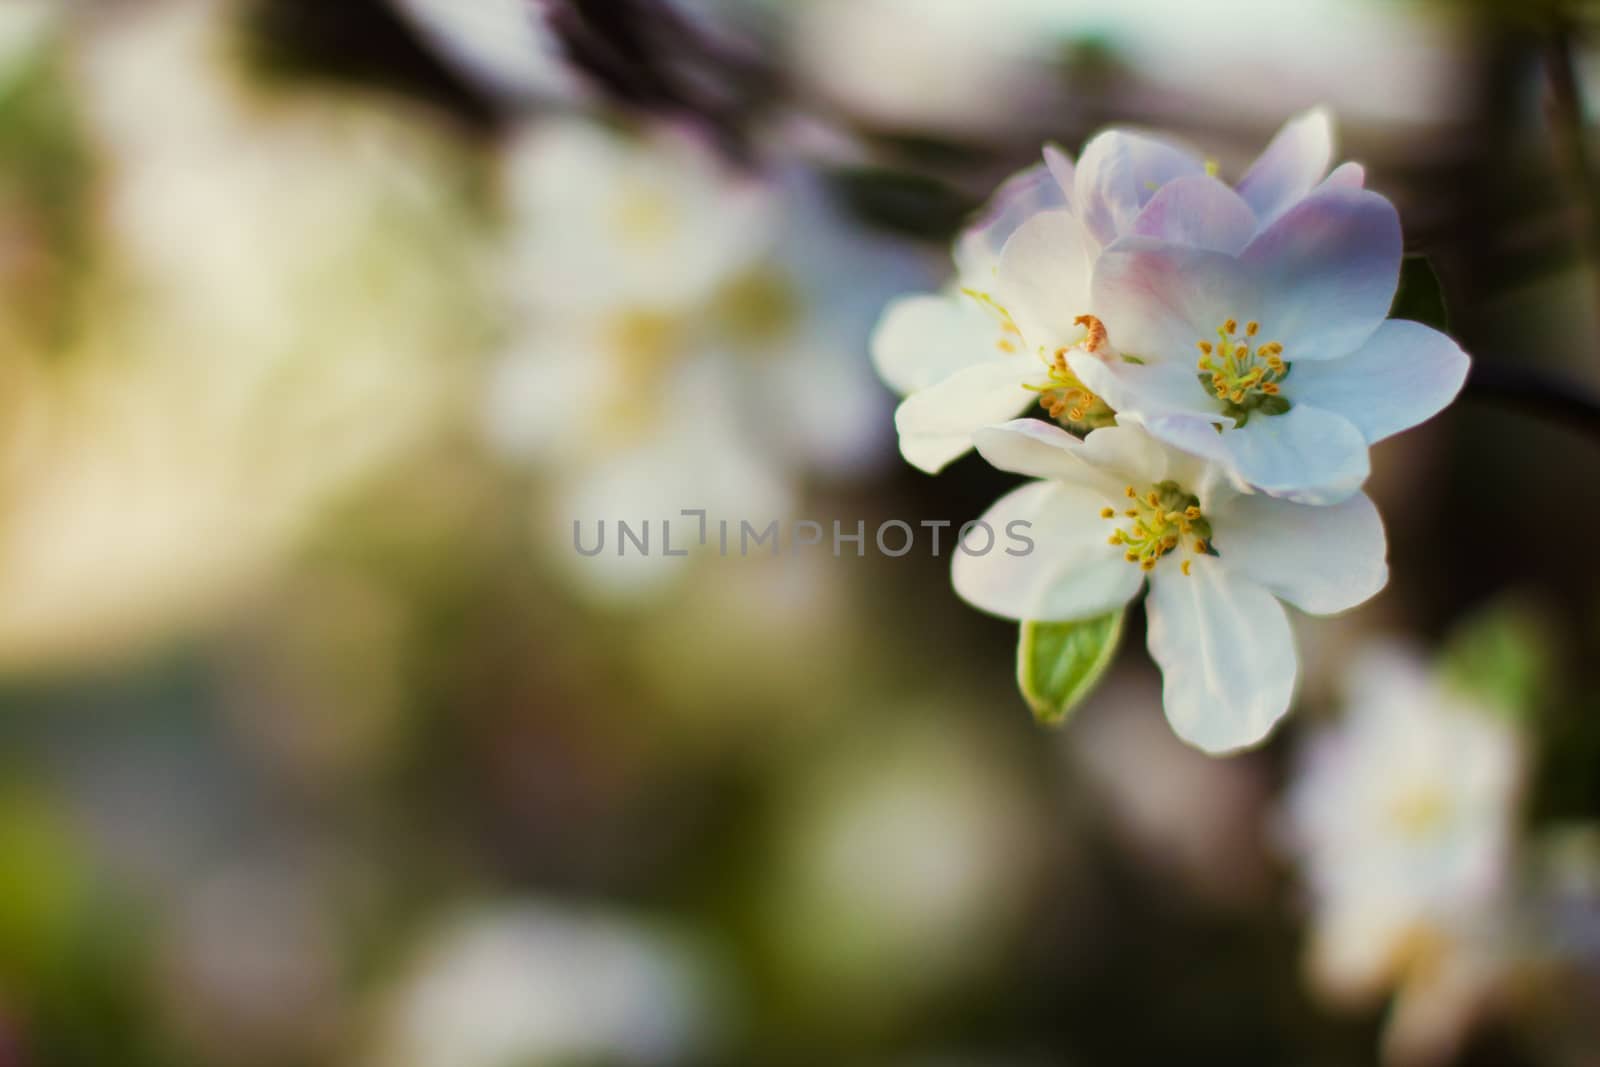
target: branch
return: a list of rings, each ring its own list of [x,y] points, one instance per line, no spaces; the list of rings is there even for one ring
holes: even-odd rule
[[[1567,377],[1527,367],[1509,367],[1501,364],[1473,361],[1463,395],[1512,408],[1563,423],[1600,439],[1600,399],[1582,384]]]

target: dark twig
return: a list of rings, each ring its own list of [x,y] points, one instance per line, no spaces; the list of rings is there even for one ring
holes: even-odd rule
[[[1518,409],[1528,414],[1545,417],[1600,438],[1600,399],[1590,390],[1569,378],[1526,367],[1513,368],[1480,360],[1473,363],[1463,396]]]

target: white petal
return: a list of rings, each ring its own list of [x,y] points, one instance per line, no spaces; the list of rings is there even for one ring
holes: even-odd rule
[[[973,443],[985,460],[998,469],[1031,477],[1072,482],[1083,478],[1085,460],[1079,455],[1083,443],[1058,425],[1034,419],[1018,419],[1004,424],[987,426],[973,434]]]
[[[1084,333],[1074,320],[1088,311],[1093,248],[1091,240],[1078,220],[1067,211],[1053,211],[1033,216],[1014,233],[1001,253],[995,295],[1014,317],[1030,346],[1050,348],[1073,343]]]
[[[1358,429],[1344,417],[1306,405],[1298,405],[1278,416],[1254,415],[1245,426],[1232,428],[1214,435],[1228,452],[1230,468],[1244,483],[1268,493],[1308,503],[1328,504],[1344,499],[1360,488],[1370,472],[1367,443]],[[1182,441],[1170,440],[1173,445],[1184,447]]]
[[[1201,416],[1215,423],[1231,426],[1233,419],[1217,413],[1215,397],[1199,383],[1196,371],[1173,362],[1137,364],[1114,358],[1102,359],[1080,348],[1067,353],[1069,366],[1085,386],[1105,400],[1115,412],[1150,416],[1176,413]]]
[[[1021,171],[1003,183],[967,229],[958,238],[953,252],[958,272],[964,283],[983,287],[989,284],[997,267],[1001,250],[1020,225],[1041,212],[1067,208],[1067,194],[1048,163],[1040,163]]]
[[[1176,244],[1231,254],[1238,254],[1256,234],[1258,227],[1255,211],[1236,192],[1208,174],[1198,174],[1174,179],[1155,193],[1134,222],[1130,232]]]
[[[1128,232],[1138,214],[1159,188],[1171,180],[1187,175],[1205,173],[1202,162],[1178,146],[1151,136],[1113,129],[1096,136],[1085,146],[1076,168],[1073,198],[1075,209],[1095,239],[1105,245]]]
[[[920,294],[896,299],[886,309],[873,332],[870,347],[874,365],[886,384],[903,395],[924,389],[969,366],[995,357],[998,328],[991,317],[974,301],[959,294]]]
[[[973,433],[982,427],[1013,418],[1036,400],[1036,395],[1024,388],[1025,372],[1038,365],[1027,356],[994,358],[967,368],[937,384],[912,394],[901,404],[894,415],[902,454],[909,463],[928,473],[936,473],[971,447]]]
[[[1118,425],[1095,430],[1085,438],[1079,453],[1090,464],[1115,476],[1121,481],[1159,482],[1168,476],[1169,453],[1160,443],[1140,427]]]
[[[1261,337],[1283,343],[1285,360],[1329,359],[1348,354],[1364,343],[1386,318],[1397,286],[1403,248],[1399,219],[1393,205],[1377,193],[1345,187],[1329,187],[1299,201],[1251,243],[1241,255],[1241,262],[1254,272],[1263,293],[1261,313],[1248,316],[1261,322]]]
[[[1334,151],[1332,118],[1327,110],[1319,108],[1292,119],[1283,127],[1238,183],[1238,192],[1264,224],[1281,213],[1310,192],[1327,173]]]
[[[977,608],[1006,618],[1057,621],[1092,617],[1113,610],[1136,595],[1144,578],[1140,569],[1121,558],[1121,550],[1107,543],[1106,524],[1099,513],[1110,502],[1103,493],[1080,486],[1066,486],[1053,482],[1035,482],[1012,492],[995,504],[981,519],[994,533],[994,545],[987,553],[975,556],[957,548],[952,561],[952,582],[957,593]],[[1016,542],[1006,536],[1012,523],[1029,523],[1023,530],[1033,542],[1032,551],[1012,556]],[[987,538],[976,532],[968,539],[981,548]]]
[[[1167,453],[1158,442],[1139,429],[1127,427],[1108,427],[1095,431],[1082,441],[1053,423],[1024,419],[982,429],[974,437],[975,445],[987,461],[1001,470],[1073,484],[1092,486],[1110,498],[1119,498],[1128,481],[1151,485],[1166,477]]]
[[[1305,612],[1322,615],[1350,609],[1378,593],[1387,583],[1386,542],[1382,521],[1372,501],[1362,492],[1332,506],[1310,506],[1257,494],[1234,497],[1213,514],[1207,513],[1214,530],[1214,544],[1226,569],[1242,575]]]
[[[571,459],[573,450],[581,450],[591,434],[595,403],[612,385],[610,366],[587,351],[587,338],[536,334],[524,338],[524,348],[501,359],[491,370],[483,408],[485,433],[491,445],[508,457],[559,462]]]
[[[1209,557],[1197,557],[1188,576],[1175,567],[1161,566],[1152,574],[1147,642],[1150,653],[1162,669],[1164,706],[1170,723],[1182,739],[1212,754],[1221,754],[1260,742],[1288,709],[1296,682],[1297,664],[1289,624],[1282,607],[1267,590],[1229,572]]]
[[[1260,317],[1262,293],[1256,279],[1233,257],[1212,251],[1174,246],[1143,237],[1128,237],[1101,255],[1095,267],[1092,288],[1092,310],[1106,325],[1111,346],[1123,354],[1136,356],[1148,363],[1169,361],[1191,369],[1198,357],[1197,345],[1201,340],[1216,341],[1216,330],[1230,317],[1243,323]]]
[[[1403,320],[1385,321],[1363,347],[1347,357],[1329,361],[1306,363],[1293,369],[1294,396],[1305,403],[1341,415],[1356,425],[1370,443],[1419,424],[1445,408],[1462,389],[1469,367],[1469,358],[1449,337],[1424,325]]]

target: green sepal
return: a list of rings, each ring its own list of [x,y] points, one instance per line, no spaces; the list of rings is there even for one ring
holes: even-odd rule
[[[1108,614],[1089,619],[1069,622],[1024,622],[1021,627],[1018,652],[1018,681],[1021,692],[1039,723],[1052,726],[1061,724],[1096,686],[1113,659],[1120,639],[1127,610],[1125,606]]]

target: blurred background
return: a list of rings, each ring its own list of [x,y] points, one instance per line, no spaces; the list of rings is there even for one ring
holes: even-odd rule
[[[1600,1065],[1600,432],[1576,397],[1600,393],[1600,10],[1585,3],[1216,0],[0,0],[0,1066],[489,1067],[824,1064],[931,1067],[1139,1063]],[[871,374],[866,338],[890,296],[944,283],[950,238],[1005,176],[1114,122],[1181,136],[1233,177],[1291,114],[1322,103],[1339,116],[1342,157],[1361,160],[1441,279],[1452,332],[1478,360],[1474,386],[1442,417],[1377,449],[1373,490],[1390,530],[1392,581],[1380,598],[1344,619],[1300,620],[1301,706],[1263,749],[1213,761],[1172,737],[1142,640],[1128,640],[1103,688],[1060,730],[1036,726],[1015,689],[1015,626],[979,615],[950,591],[947,556],[796,552],[621,559],[575,553],[570,522],[679,516],[864,524],[975,519],[1011,482],[973,457],[930,479],[896,456],[891,395]],[[1382,722],[1416,723],[1389,745]]]

